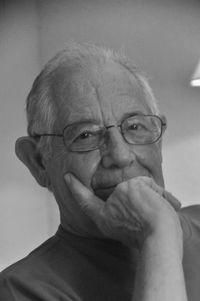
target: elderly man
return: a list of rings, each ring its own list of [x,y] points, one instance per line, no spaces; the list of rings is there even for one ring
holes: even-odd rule
[[[71,300],[100,301],[170,301],[197,301],[200,297],[200,207],[196,205],[180,210],[180,203],[169,193],[165,190],[162,170],[161,137],[166,128],[166,120],[159,112],[153,95],[147,81],[138,69],[126,58],[109,50],[89,44],[71,44],[49,61],[35,81],[27,99],[28,136],[19,138],[16,143],[16,154],[27,167],[40,185],[48,188],[54,195],[60,210],[61,223],[56,234],[22,260],[3,271],[0,278],[0,300],[5,301],[66,301]]]

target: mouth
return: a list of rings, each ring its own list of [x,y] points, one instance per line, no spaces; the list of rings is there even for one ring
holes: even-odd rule
[[[115,185],[103,187],[101,187],[94,189],[94,191],[95,195],[105,201],[108,199],[108,198],[113,192],[117,185],[117,184]]]
[[[115,183],[116,184],[112,183],[111,182],[109,186],[107,183],[103,185],[103,184],[100,185],[96,187],[93,187],[94,194],[98,197],[102,199],[104,201],[106,201],[113,192],[117,186],[117,185],[121,183],[122,182],[117,182]],[[146,175],[145,175],[146,177],[148,176]],[[149,174],[148,177],[150,177]]]

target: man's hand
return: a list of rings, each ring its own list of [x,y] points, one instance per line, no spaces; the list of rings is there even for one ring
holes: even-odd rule
[[[119,184],[109,198],[105,202],[96,196],[76,178],[72,175],[66,175],[65,179],[72,194],[75,199],[79,204],[82,209],[95,223],[103,234],[108,237],[120,241],[129,246],[134,246],[137,240],[140,244],[148,234],[163,230],[170,231],[170,227],[174,225],[177,217],[175,210],[180,209],[180,203],[169,193],[155,183],[151,178],[145,177],[138,177]]]
[[[174,209],[178,210],[181,204],[170,194],[154,183],[152,179],[145,177],[138,177],[119,184],[114,191],[105,202],[97,197],[77,179],[71,174],[69,178],[66,174],[65,178],[69,188],[75,199],[79,204],[82,209],[95,223],[103,234],[108,237],[119,241],[125,244],[129,247],[138,247],[140,250],[140,257],[133,286],[133,301],[167,301],[172,300],[183,301],[187,301],[182,264],[183,249],[182,248],[182,232],[179,220],[178,215]]]

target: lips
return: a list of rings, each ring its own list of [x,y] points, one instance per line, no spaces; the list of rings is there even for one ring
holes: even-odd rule
[[[110,184],[107,183],[103,185],[103,184],[99,185],[93,189],[96,189],[103,190],[112,188],[117,186],[120,182],[119,183],[117,182],[115,183],[108,183]]]
[[[97,181],[96,182],[94,178],[91,184],[93,190],[102,190],[111,189],[115,187],[119,184],[124,181],[126,181],[130,178],[126,178],[124,179],[121,177],[114,177],[114,176],[107,178],[103,177],[105,176],[103,174],[100,179],[99,177]]]
[[[115,188],[116,188],[117,184],[115,185],[108,186],[102,187],[104,186],[96,188],[94,190],[95,195],[105,201],[106,201],[109,196],[111,195]]]
[[[97,185],[93,185],[93,190],[96,196],[97,196],[103,200],[106,201],[107,199],[112,193],[118,184],[122,182],[122,179],[118,178],[117,180],[116,178],[110,179],[109,180],[102,177],[98,183],[99,184],[95,183]]]
[[[134,164],[134,168],[132,167],[120,170],[119,169],[111,170],[106,170],[101,169],[97,171],[92,179],[91,184],[91,186],[95,194],[96,195],[102,199],[105,200],[110,196],[118,184],[136,177],[141,176],[151,177],[151,175],[148,170],[149,169],[142,168],[135,163]]]
[[[124,179],[122,181],[110,182],[101,183],[95,187],[93,187],[94,194],[98,197],[105,201],[108,199],[108,198],[113,192],[118,184],[122,183],[123,181],[127,181],[133,178],[138,177],[136,176],[133,177]],[[151,177],[148,175],[144,175],[144,176],[148,177],[146,176]]]

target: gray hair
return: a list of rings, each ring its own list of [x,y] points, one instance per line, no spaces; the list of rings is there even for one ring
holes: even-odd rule
[[[154,114],[159,114],[158,106],[150,86],[146,77],[124,54],[115,52],[112,50],[92,44],[86,43],[78,44],[80,43],[70,43],[62,50],[55,55],[44,67],[40,74],[36,78],[26,101],[26,107],[28,126],[27,131],[30,136],[34,136],[35,134],[50,133],[54,132],[57,115],[57,107],[56,100],[53,99],[51,90],[53,78],[58,70],[64,65],[68,67],[69,73],[83,68],[93,64],[100,66],[109,61],[115,62],[122,66],[132,74],[141,90],[144,94],[147,104],[153,115]],[[50,150],[50,137],[41,137],[39,141],[39,147],[45,149],[49,154]]]

